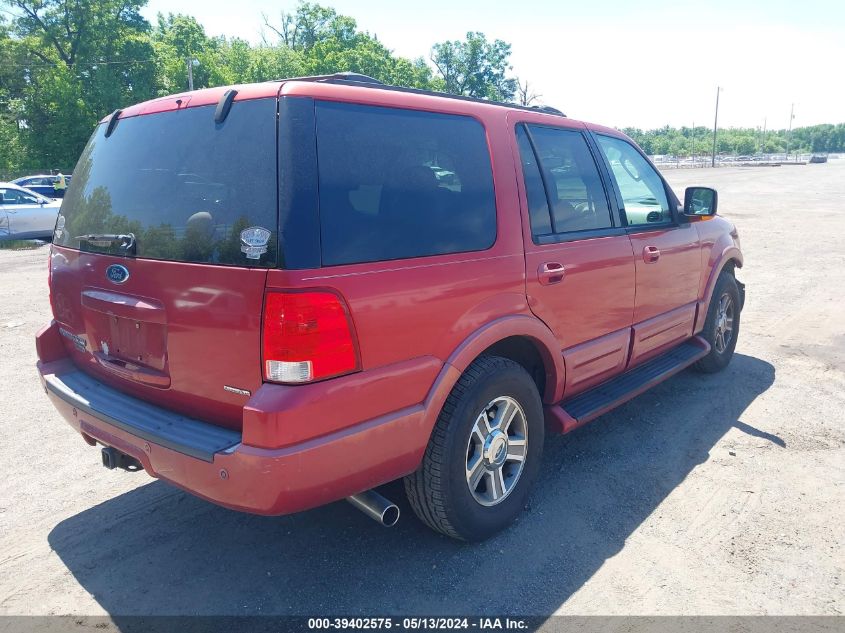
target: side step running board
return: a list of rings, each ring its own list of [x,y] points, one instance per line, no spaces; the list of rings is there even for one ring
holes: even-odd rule
[[[594,419],[642,393],[671,376],[681,371],[709,353],[710,345],[698,336],[689,340],[653,359],[558,405],[562,411],[555,417],[562,422],[562,432],[567,432]]]

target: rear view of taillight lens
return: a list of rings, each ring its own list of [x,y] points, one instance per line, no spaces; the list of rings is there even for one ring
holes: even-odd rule
[[[330,292],[320,291],[302,292],[268,292],[265,297],[263,320],[263,367],[265,380],[284,383],[303,383],[338,376],[360,369],[351,320],[345,305],[340,297]]]

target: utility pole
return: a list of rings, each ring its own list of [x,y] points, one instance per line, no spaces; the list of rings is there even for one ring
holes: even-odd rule
[[[692,153],[693,167],[695,167],[695,160],[696,156],[695,151],[695,123],[693,120],[692,127]]]
[[[715,112],[713,135],[713,142],[712,155],[711,166],[715,168],[715,162],[717,143],[717,134],[718,116],[719,100],[719,96],[721,89],[718,85],[717,88]]]
[[[188,86],[190,91],[194,91],[193,76],[193,67],[198,66],[199,64],[199,60],[192,58],[188,58],[187,61]]]
[[[764,117],[764,122],[762,135],[761,139],[762,149],[762,153],[765,153],[765,146],[767,127],[767,119],[768,118]]]
[[[786,146],[786,155],[787,161],[789,158],[789,151],[790,147],[791,137],[792,122],[794,118],[794,103],[792,103],[791,106],[788,132]]]

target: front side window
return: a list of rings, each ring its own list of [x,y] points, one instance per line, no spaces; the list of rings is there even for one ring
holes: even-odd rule
[[[663,182],[657,172],[631,144],[621,139],[598,135],[598,143],[610,166],[623,200],[624,211],[629,226],[638,226],[671,221],[671,214]]]
[[[551,229],[556,234],[602,229],[612,227],[610,212],[602,182],[596,165],[583,134],[577,131],[537,126],[528,126],[540,167],[547,197],[551,206]],[[544,230],[544,221],[538,213],[532,215],[532,232]],[[534,229],[535,215],[539,226]],[[522,162],[525,166],[525,155]]]
[[[0,198],[2,198],[2,204],[8,205],[38,204],[39,200],[36,197],[16,189],[0,189]]]
[[[491,163],[484,128],[478,121],[469,117],[389,108],[318,101],[316,106],[320,229],[323,265],[337,265],[483,250],[492,246],[496,236],[496,212]]]

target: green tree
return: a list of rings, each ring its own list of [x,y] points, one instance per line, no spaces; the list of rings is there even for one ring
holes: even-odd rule
[[[277,46],[288,52],[288,61],[295,59],[299,62],[291,65],[302,69],[298,74],[317,75],[348,71],[364,74],[390,84],[427,89],[434,87],[431,68],[421,59],[411,60],[395,56],[374,36],[358,30],[356,21],[351,17],[339,14],[334,9],[317,4],[304,2],[299,4],[294,13],[282,13],[279,26],[275,26],[265,17],[265,24],[278,38]],[[287,77],[292,74],[277,74],[266,79]]]
[[[454,94],[504,101],[511,101],[516,94],[517,84],[515,79],[506,77],[511,68],[509,64],[511,45],[499,39],[489,42],[484,34],[479,32],[468,32],[465,41],[447,41],[435,44],[431,51],[431,60],[440,76],[445,91]]]
[[[15,16],[8,28],[8,36],[14,41],[14,46],[3,45],[4,50],[15,49],[16,60],[12,68],[22,82],[8,98],[19,99],[18,140],[32,166],[70,170],[97,121],[110,111],[129,103],[145,100],[155,95],[155,66],[148,24],[138,13],[144,0],[99,0],[95,2],[80,2],[76,0],[0,0],[0,6],[9,7],[7,12]]]

